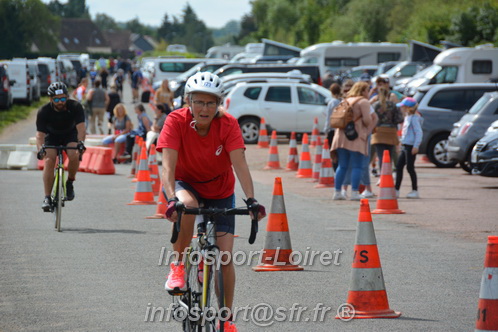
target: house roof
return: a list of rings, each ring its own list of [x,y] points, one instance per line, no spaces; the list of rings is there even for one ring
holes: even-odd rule
[[[128,51],[130,47],[131,43],[131,32],[127,30],[109,30],[104,32],[104,36],[108,41],[111,47],[114,52]]]
[[[61,51],[74,52],[87,52],[91,49],[95,50],[102,49],[110,49],[110,45],[100,30],[90,19],[76,18],[61,18],[60,45]]]

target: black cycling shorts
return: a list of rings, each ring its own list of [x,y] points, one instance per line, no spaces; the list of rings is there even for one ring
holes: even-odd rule
[[[64,145],[64,146],[71,142],[78,142],[78,135],[77,131],[73,131],[69,133],[64,135],[56,135],[48,133],[45,137],[45,145],[54,145],[52,146]]]
[[[192,186],[185,182],[176,180],[175,183],[175,192],[182,190],[186,190],[192,193],[196,198],[199,203],[205,208],[213,207],[216,208],[235,208],[235,195],[233,194],[226,198],[220,199],[207,199],[200,196]],[[216,232],[222,232],[234,234],[235,228],[235,215],[224,215],[216,217]],[[205,222],[207,222],[207,218],[205,216]]]

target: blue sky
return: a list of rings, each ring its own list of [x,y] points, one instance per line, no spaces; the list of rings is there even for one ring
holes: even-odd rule
[[[119,22],[124,22],[138,17],[141,23],[158,26],[160,25],[165,14],[169,14],[170,20],[173,16],[180,17],[185,7],[188,2],[198,17],[210,28],[218,28],[223,27],[229,20],[240,20],[243,15],[249,13],[251,8],[249,4],[250,0],[191,0],[187,1],[181,0],[178,1],[170,0],[86,0],[86,3],[89,8],[92,18],[98,13],[104,13],[112,17]],[[47,3],[51,0],[42,0],[43,2]],[[63,4],[67,1],[60,0]]]

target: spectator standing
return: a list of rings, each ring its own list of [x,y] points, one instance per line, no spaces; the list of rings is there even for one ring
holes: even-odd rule
[[[165,80],[163,80],[161,85],[156,91],[154,97],[154,102],[156,106],[156,107],[161,104],[165,106],[167,114],[168,113],[172,111],[174,107],[173,106],[174,92],[170,90],[169,86],[169,82],[166,78]]]
[[[138,124],[138,128],[131,131],[127,138],[126,147],[126,152],[131,155],[132,150],[135,140],[135,136],[141,136],[145,141],[147,132],[151,130],[152,122],[146,113],[145,107],[141,104],[136,104],[134,109],[137,116]]]
[[[98,133],[97,132],[95,124],[95,120],[97,120],[97,126],[99,134],[104,134],[107,132],[104,128],[104,120],[107,106],[109,103],[109,97],[106,91],[101,88],[101,80],[96,80],[94,84],[96,86],[90,90],[87,97],[87,102],[91,105],[92,113],[89,121],[90,125],[90,133],[94,134]]]
[[[403,177],[403,170],[406,164],[406,166],[411,179],[412,191],[407,194],[407,198],[417,199],[419,197],[417,181],[417,176],[415,170],[415,161],[423,135],[422,128],[422,120],[421,116],[417,114],[417,109],[418,105],[415,99],[408,97],[402,100],[402,102],[397,104],[401,109],[405,115],[405,117],[402,128],[402,133],[401,142],[402,146],[400,155],[397,164],[396,182],[395,187],[397,196],[399,197],[399,192]]]
[[[108,79],[109,73],[107,69],[107,68],[103,67],[105,68],[101,68],[99,74],[101,80],[102,88],[106,90],[107,90],[108,86]]]
[[[331,91],[332,97],[327,106],[327,111],[324,129],[323,131],[326,135],[330,144],[332,142],[334,134],[334,130],[335,129],[330,126],[330,118],[332,114],[334,108],[339,104],[342,99],[341,88],[339,84],[338,83],[334,83],[330,86],[329,90]]]
[[[109,98],[109,103],[107,107],[107,117],[109,122],[109,126],[113,121],[113,111],[116,105],[120,103],[121,101],[120,95],[118,93],[115,85],[112,85],[108,94]]]
[[[350,162],[352,165],[352,191],[351,200],[360,200],[359,186],[363,165],[363,156],[368,156],[368,147],[367,143],[368,129],[372,122],[372,118],[370,114],[370,105],[368,101],[369,84],[365,82],[356,82],[346,96],[348,103],[353,104],[353,112],[355,123],[355,127],[358,137],[352,141],[347,138],[343,129],[337,129],[335,133],[331,147],[333,154],[337,156],[339,165],[337,171],[335,179],[335,185],[334,200],[344,200],[345,198],[341,192],[341,187],[345,178]]]
[[[143,76],[140,70],[137,66],[133,66],[133,70],[131,76],[131,83],[133,103],[139,102],[138,101],[139,93],[139,89],[142,82]]]
[[[388,100],[390,94],[389,90],[384,87],[380,87],[378,95],[378,100],[372,105],[379,119],[379,121],[372,136],[372,145],[375,149],[377,155],[379,159],[379,165],[382,165],[384,151],[388,150],[392,161],[394,162],[394,158],[395,148],[399,143],[397,132],[398,124],[403,122],[403,116],[401,112],[392,101]]]

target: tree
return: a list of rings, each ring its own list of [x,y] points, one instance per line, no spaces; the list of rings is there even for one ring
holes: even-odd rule
[[[0,38],[0,58],[23,57],[28,53],[33,42],[36,42],[37,46],[46,49],[55,49],[57,44],[59,29],[59,23],[56,17],[51,14],[46,5],[39,0],[2,0],[0,3],[0,28],[2,32],[2,38]]]
[[[66,4],[63,4],[57,0],[52,0],[48,5],[48,7],[53,14],[61,17],[68,18],[90,18],[88,7],[86,5],[86,0],[68,0]]]
[[[111,17],[107,15],[102,13],[97,13],[94,22],[99,29],[103,31],[110,30],[120,30],[120,29],[117,22]]]

